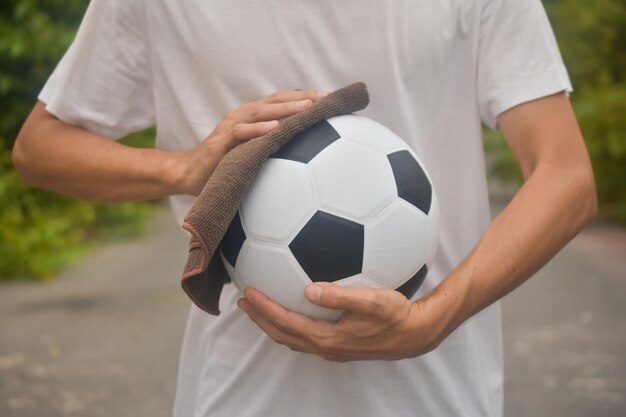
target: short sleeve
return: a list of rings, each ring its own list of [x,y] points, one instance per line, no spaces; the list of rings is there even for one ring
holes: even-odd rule
[[[519,104],[563,91],[572,92],[572,87],[547,16],[540,0],[484,0],[480,25],[480,33],[478,49],[478,96],[481,118],[484,123],[493,128],[497,126],[497,116],[506,110]]]
[[[111,139],[117,139],[127,134],[153,125],[155,116],[150,61],[150,50],[147,24],[142,2],[138,0],[91,0],[75,39],[49,78],[38,98],[46,104],[46,109],[62,120]]]

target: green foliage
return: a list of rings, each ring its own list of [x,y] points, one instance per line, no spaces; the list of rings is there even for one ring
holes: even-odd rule
[[[545,0],[545,5],[556,34],[557,39],[575,89],[572,100],[593,164],[601,215],[626,224],[626,1],[596,0],[592,2],[568,2],[564,0]],[[485,143],[493,174],[501,178],[522,181],[514,158],[506,146],[499,132],[485,132]]]
[[[502,134],[499,130],[484,130],[483,135],[485,148],[487,153],[487,162],[489,174],[505,182],[517,184],[521,184],[523,178],[518,164],[515,158],[506,143]]]
[[[0,115],[0,139],[11,144],[26,116],[32,107],[39,91],[50,73],[72,40],[87,4],[87,0],[56,0],[52,2],[33,0],[5,0],[0,5]]]
[[[591,157],[595,176],[599,202],[604,215],[618,220],[626,224],[626,82],[609,88],[598,89],[588,93],[574,103],[576,111]]]
[[[577,90],[612,86],[619,83],[626,82],[626,2],[611,0],[596,0],[584,2],[574,2],[562,0],[549,0],[544,2],[546,9],[552,22],[562,55],[574,84]]]
[[[57,271],[80,257],[104,238],[135,236],[145,227],[152,205],[133,203],[110,205],[89,203],[24,186],[13,169],[10,160],[10,150],[20,128],[26,118],[47,78],[73,38],[88,2],[87,0],[57,0],[50,2],[35,0],[4,0],[0,5],[0,279],[52,278]],[[153,130],[133,135],[125,140],[130,146],[153,147]]]
[[[94,246],[94,242],[110,237],[127,237],[136,236],[144,229],[151,212],[151,205],[147,204],[126,203],[113,205],[88,203],[41,190],[30,189],[24,186],[10,165],[10,155],[7,149],[0,149],[0,230],[0,279],[52,278],[58,270],[79,258]]]
[[[119,140],[119,143],[129,146],[140,148],[155,148],[156,131],[155,127],[146,129],[146,130],[130,134],[123,138]]]

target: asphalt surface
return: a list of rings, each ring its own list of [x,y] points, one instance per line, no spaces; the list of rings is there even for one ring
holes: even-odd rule
[[[108,244],[85,260],[63,272],[53,283],[0,283],[0,417],[83,416],[87,417],[170,416],[174,392],[178,359],[189,303],[179,286],[179,277],[185,258],[187,239],[166,210],[157,215],[148,234],[136,240]],[[595,223],[584,231],[532,279],[503,300],[505,348],[505,417],[580,417],[585,416],[626,417],[626,229]],[[496,213],[505,200],[494,198]]]

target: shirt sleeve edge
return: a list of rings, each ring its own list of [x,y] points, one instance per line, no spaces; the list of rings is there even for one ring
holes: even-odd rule
[[[569,95],[573,90],[573,88],[566,70],[563,65],[552,67],[545,71],[532,77],[527,78],[516,83],[501,89],[494,94],[489,110],[489,114],[484,117],[484,123],[493,129],[498,129],[497,119],[500,114],[509,109],[521,104],[537,99],[561,92],[565,92]]]

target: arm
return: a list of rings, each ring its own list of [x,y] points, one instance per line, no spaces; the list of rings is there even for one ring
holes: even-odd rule
[[[59,119],[45,109],[45,103],[37,103],[22,128],[15,143],[12,156],[15,168],[25,182],[29,185],[92,201],[123,201],[149,199],[178,194],[198,195],[223,155],[239,143],[263,135],[278,125],[277,120],[306,109],[323,95],[315,91],[281,91],[255,102],[245,104],[227,114],[210,135],[193,149],[179,152],[171,152],[155,149],[142,149],[130,147],[96,135]]]
[[[398,358],[420,355],[433,349],[466,319],[519,286],[543,265],[590,220],[596,211],[595,187],[589,158],[569,101],[565,95],[559,94],[520,105],[500,114],[499,122],[507,141],[520,164],[525,178],[524,184],[511,202],[489,227],[473,251],[432,291],[413,303],[391,290],[355,289],[343,288],[330,284],[313,284],[306,288],[306,295],[313,303],[349,311],[336,323],[312,320],[284,309],[269,300],[256,290],[249,289],[239,304],[259,326],[277,341],[297,350],[314,353],[331,360]]]
[[[568,242],[595,215],[597,208],[594,179],[588,155],[570,103],[565,95],[560,94],[520,105],[501,114],[498,120],[508,144],[519,162],[525,179],[524,184],[507,207],[492,223],[478,244],[470,254],[430,296],[432,302],[445,304],[451,301],[454,313],[448,319],[446,334],[455,328],[467,318],[512,291],[538,270]]]

